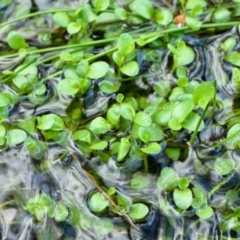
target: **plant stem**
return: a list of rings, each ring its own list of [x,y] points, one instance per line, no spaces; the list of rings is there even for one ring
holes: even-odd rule
[[[194,131],[194,132],[191,137],[190,142],[191,146],[192,145],[195,139],[198,132],[198,130],[203,119],[210,105],[209,103],[208,103],[203,112],[197,124],[197,126]]]
[[[75,9],[48,9],[50,10],[41,11],[33,13],[27,14],[11,20],[3,23],[1,25],[0,23],[0,28],[15,22],[17,22],[24,19],[40,15],[48,14],[49,13],[64,12],[75,11]]]
[[[240,131],[238,131],[230,137],[225,139],[222,141],[216,144],[211,147],[213,149],[218,147],[224,144],[235,137],[240,133]]]
[[[148,174],[149,169],[148,168],[148,164],[147,155],[145,154],[144,153],[142,157],[143,157],[144,169],[146,174],[147,172]]]
[[[96,181],[95,179],[89,172],[82,168],[82,169],[87,176],[89,177],[93,184],[97,189],[109,202],[112,206],[124,216],[129,223],[135,230],[140,231],[140,228],[136,225],[134,223],[131,217],[116,204],[113,200],[100,186]],[[75,154],[72,154],[73,158],[77,161],[80,162],[78,158]]]

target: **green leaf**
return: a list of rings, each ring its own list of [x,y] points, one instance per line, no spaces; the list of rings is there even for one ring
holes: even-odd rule
[[[189,81],[188,83],[188,78],[186,76],[182,76],[178,78],[177,82],[179,87],[184,88],[188,85]]]
[[[129,216],[134,219],[136,220],[140,220],[146,217],[149,211],[148,207],[144,204],[140,203],[136,203],[135,205],[134,203],[130,211]]]
[[[25,76],[17,75],[19,76],[15,76],[12,80],[16,87],[17,87],[21,90],[23,90],[27,88],[29,84],[28,80]]]
[[[219,158],[216,159],[215,163],[214,168],[217,173],[221,175],[225,175],[231,172],[235,167],[235,163],[232,159],[219,157]]]
[[[153,16],[154,12],[154,8],[151,2],[147,0],[134,0],[130,5],[130,9],[134,12],[135,12],[142,17],[146,19],[151,19]]]
[[[83,129],[85,130],[80,130],[76,131],[73,135],[73,139],[74,141],[77,140],[85,142],[91,144],[91,133],[87,130]]]
[[[133,39],[132,36],[127,33],[125,33],[121,35],[118,39],[117,46],[119,54],[120,54],[124,57],[126,57],[130,55],[135,49],[135,44]]]
[[[172,112],[172,118],[176,118],[180,124],[181,123],[182,123],[193,109],[194,108],[194,104],[192,100],[190,99],[179,103],[179,104],[176,105]]]
[[[58,26],[62,27],[67,28],[67,27],[71,21],[71,20],[67,13],[65,12],[58,12],[53,15],[53,20]]]
[[[11,33],[10,31],[7,37],[7,40],[8,44],[12,49],[17,50],[21,48],[23,48],[27,45],[26,44],[25,40],[19,32],[15,31],[11,31]]]
[[[71,78],[67,78],[65,79],[64,79],[60,81],[59,82],[57,87],[59,92],[63,94],[72,95],[78,92],[80,87],[79,85],[79,81]]]
[[[161,152],[161,147],[158,143],[154,142],[152,143],[151,143],[146,147],[141,148],[141,151],[147,154],[159,154],[157,153]]]
[[[192,9],[199,5],[199,6],[203,7],[203,8],[207,6],[207,1],[205,0],[197,0],[199,1],[193,0],[188,0],[185,7],[187,8],[185,9]]]
[[[62,204],[58,204],[58,206],[57,204],[54,210],[54,217],[57,222],[61,222],[66,220],[69,214],[69,212],[66,206]]]
[[[191,205],[192,201],[192,193],[190,189],[187,188],[183,190],[177,189],[174,190],[173,195],[174,202],[178,208],[184,210],[188,209]]]
[[[95,144],[93,144],[90,148],[90,149],[95,150],[101,150],[105,149],[108,145],[108,142],[106,141],[103,141],[99,142]]]
[[[224,61],[225,60],[233,65],[240,67],[240,53],[236,52],[232,52],[228,54],[224,57]]]
[[[160,96],[165,97],[168,95],[171,89],[170,84],[166,81],[160,81],[162,82],[157,82],[153,84],[153,88],[155,92],[159,94]]]
[[[97,12],[106,10],[108,8],[110,4],[110,0],[91,0],[92,4]]]
[[[173,20],[173,15],[171,11],[167,9],[163,8],[162,8],[155,10],[155,18],[157,23],[164,26],[170,24]]]
[[[167,156],[174,161],[177,161],[179,159],[181,151],[180,148],[166,148],[165,151]]]
[[[189,182],[188,178],[181,178],[178,182],[178,187],[182,190],[186,189],[189,185]]]
[[[189,64],[192,63],[195,57],[195,53],[191,47],[187,46],[186,46],[185,42],[182,42],[182,41],[178,43],[177,48],[178,49],[172,49],[171,45],[169,44],[168,43],[168,48],[171,49],[172,52],[174,56],[174,68],[181,67],[179,66],[184,66]]]
[[[96,213],[98,213],[102,212],[109,206],[109,202],[108,201],[102,194],[98,192],[98,193],[93,194],[90,198],[89,203],[88,202],[90,210]]]
[[[119,121],[121,113],[120,111],[120,107],[118,105],[114,105],[108,109],[107,114],[107,121],[113,126],[115,126]]]
[[[216,22],[226,22],[230,20],[230,14],[231,14],[229,10],[227,8],[223,8],[223,7],[217,10],[213,13],[213,21]]]
[[[104,93],[110,94],[118,91],[120,87],[120,83],[118,82],[107,80],[103,80],[105,81],[101,81],[99,84],[99,88],[101,92],[102,91]]]
[[[30,154],[34,159],[41,160],[45,157],[47,146],[42,142],[38,140],[36,140],[30,137],[28,137],[24,142],[24,146]]]
[[[239,144],[240,140],[240,123],[237,123],[235,124],[228,130],[227,137],[229,143],[232,143],[236,145]]]
[[[181,123],[179,122],[178,118],[171,118],[168,123],[169,128],[175,131],[179,131],[182,127]]]
[[[115,51],[112,56],[112,57],[114,61],[119,67],[122,66],[122,65],[124,61],[124,57],[119,51]]]
[[[97,117],[93,120],[92,120],[89,126],[89,128],[93,133],[98,134],[104,134],[108,132],[111,128],[111,125],[102,117]]]
[[[11,103],[11,96],[10,98],[9,94],[2,92],[0,92],[0,107],[4,107],[10,105]]]
[[[69,34],[73,34],[78,33],[81,29],[81,25],[80,24],[75,22],[72,22],[68,24],[67,29],[67,30]]]
[[[135,115],[135,111],[133,107],[130,104],[126,103],[122,103],[121,106],[121,116],[125,119],[132,121],[133,120]]]
[[[135,115],[134,120],[134,122],[141,126],[142,126],[146,127],[151,125],[152,121],[151,117],[147,114],[144,112],[139,112]]]
[[[234,84],[236,92],[239,92],[240,90],[240,71],[239,69],[234,67],[232,71],[232,80]]]
[[[198,123],[200,120],[200,116],[197,114],[193,112],[191,112],[186,118],[184,121],[184,122],[181,123],[182,127],[191,131],[195,131],[195,130],[197,127]],[[201,121],[198,131],[199,131],[203,130],[204,126],[204,122],[202,121]]]
[[[150,180],[146,175],[140,172],[135,172],[137,173],[134,173],[131,179],[131,182],[130,183],[132,187],[133,188],[137,190],[140,190],[144,188],[149,185],[151,181]]]
[[[67,76],[71,78],[75,78],[72,75],[72,73],[75,77],[77,81],[78,80],[79,76],[83,78],[85,78],[87,75],[87,73],[89,69],[89,65],[88,61],[84,60],[81,60],[79,64],[77,66],[76,71],[73,69],[68,69],[68,70],[64,72],[65,77],[67,77]],[[71,76],[70,74],[71,73]]]
[[[178,185],[179,177],[176,171],[171,168],[167,167],[165,167],[161,172],[160,176],[157,181],[157,184],[160,189],[165,190],[171,190],[175,188]]]
[[[48,114],[37,118],[38,123],[37,128],[43,130],[60,131],[61,131],[65,129],[64,121],[63,123],[62,117],[61,119],[58,115],[52,114]]]
[[[87,77],[94,79],[96,79],[101,78],[105,76],[109,69],[109,65],[107,63],[102,61],[97,61],[99,62],[95,62],[90,65],[87,73]]]
[[[202,22],[194,18],[188,17],[188,16],[185,18],[187,26],[192,29],[192,30],[197,31],[201,28]]]
[[[146,127],[142,127],[144,126],[139,127],[138,131],[138,135],[141,140],[145,143],[148,143],[150,141],[159,141],[163,139],[164,137],[164,133],[161,128],[154,124],[151,124],[153,125]]]
[[[203,109],[205,108],[210,101],[214,98],[215,94],[215,88],[213,83],[211,82],[203,82],[205,83],[201,83],[194,91],[193,96],[193,101],[197,104]]]
[[[204,220],[208,219],[213,216],[214,213],[212,208],[209,206],[205,206],[205,207],[196,211],[196,215],[202,220]]]
[[[13,130],[9,130],[6,135],[7,139],[7,141],[8,145],[13,146],[14,146],[23,142],[24,142],[24,141],[27,137],[27,135],[25,131],[18,129],[11,129]]]
[[[132,205],[132,199],[130,197],[123,195],[117,195],[116,197],[117,203],[122,210],[126,212],[130,212],[129,211]]]
[[[123,8],[116,8],[114,11],[117,17],[121,20],[126,20],[127,18],[127,13],[125,9]]]
[[[116,189],[113,187],[111,187],[109,188],[107,193],[109,193],[107,194],[111,196],[114,195],[116,193]]]
[[[139,72],[139,67],[137,62],[135,61],[131,61],[129,62],[122,67],[120,69],[121,72],[128,76],[133,77],[131,76],[136,76]]]
[[[128,139],[129,138],[123,137],[120,142],[118,154],[117,159],[118,162],[120,162],[125,158],[128,153],[130,149],[131,145]]]
[[[221,46],[220,44],[222,50],[225,52],[226,52],[233,49],[235,47],[236,43],[237,43],[235,38],[233,37],[229,37],[225,39],[223,43],[221,43]]]

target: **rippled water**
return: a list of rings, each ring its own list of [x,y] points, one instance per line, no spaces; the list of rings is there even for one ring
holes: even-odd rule
[[[151,184],[141,191],[133,190],[129,184],[132,174],[139,170],[143,171],[142,162],[138,160],[118,166],[112,158],[105,165],[98,159],[87,160],[80,156],[79,151],[71,142],[67,149],[50,142],[46,158],[40,161],[33,161],[22,145],[9,149],[0,150],[0,207],[0,233],[1,239],[13,240],[52,239],[73,239],[86,240],[91,239],[132,240],[171,240],[220,239],[220,228],[219,211],[217,207],[213,219],[209,221],[198,222],[191,210],[183,216],[175,217],[174,208],[165,207],[163,199],[170,200],[169,196],[157,190],[156,181],[162,168],[169,165],[176,170],[180,177],[186,176],[190,178],[193,184],[209,191],[222,180],[213,170],[213,160],[220,156],[227,156],[240,163],[240,157],[238,152],[220,147],[211,152],[210,147],[226,136],[226,122],[233,114],[235,91],[230,78],[231,68],[223,62],[219,47],[222,40],[229,36],[234,36],[239,40],[237,28],[212,36],[185,36],[184,41],[194,48],[196,55],[195,62],[188,67],[190,80],[194,79],[200,82],[217,80],[217,99],[222,108],[215,113],[214,117],[206,122],[207,128],[201,132],[195,144],[183,158],[184,161],[173,162],[163,154],[149,157],[150,174]],[[114,216],[108,213],[96,216],[88,209],[87,200],[94,190],[95,186],[83,170],[82,166],[97,174],[103,186],[108,187],[114,187],[120,192],[136,201],[148,203],[151,210],[147,220],[141,223],[137,223],[141,229],[140,233],[129,226],[123,218]],[[58,223],[51,219],[46,219],[42,224],[34,222],[31,215],[24,211],[25,202],[36,194],[46,192],[56,201],[62,199],[74,207],[79,216],[81,228],[72,226],[68,221]],[[12,123],[18,119],[50,112],[65,116],[66,108],[72,98],[65,98],[57,93],[56,84],[60,79],[53,79],[48,82],[48,100],[42,106],[36,106],[28,101],[28,98],[23,96],[19,104],[12,110],[8,121]],[[168,51],[157,50],[158,58],[163,60],[161,68],[154,63],[148,63],[142,58],[142,52],[137,53],[142,72],[149,73],[145,80],[139,79],[138,84],[138,90],[146,89],[157,77],[176,84],[176,77],[166,68],[172,61]],[[90,92],[84,101],[87,117],[93,116],[104,111],[111,98],[100,94]],[[28,39],[34,43],[36,36],[35,30],[30,20],[22,25],[18,23],[0,29],[0,51],[3,53],[8,50],[5,46],[6,33],[11,29],[18,29]],[[0,14],[2,22],[21,14],[16,9],[27,12],[31,7],[31,1],[18,1]],[[212,198],[212,205],[221,206],[225,203],[224,193],[238,184],[240,179],[238,171]],[[110,219],[115,225],[114,231],[107,235],[98,235],[100,223],[103,219]],[[36,6],[42,10],[48,7],[70,5],[65,1],[54,1],[50,3],[46,1],[37,1]],[[18,58],[0,61],[0,71],[19,65]],[[75,159],[69,155],[62,161],[58,157],[67,150],[78,155]],[[49,74],[51,68],[46,64],[39,69],[43,77]],[[178,141],[185,146],[189,136],[180,136]],[[225,235],[240,238],[239,234],[228,231]],[[51,28],[47,15],[45,21],[42,26]],[[83,1],[71,1],[71,8]],[[234,50],[240,49],[238,40]],[[1,89],[9,88],[9,86],[2,84]]]

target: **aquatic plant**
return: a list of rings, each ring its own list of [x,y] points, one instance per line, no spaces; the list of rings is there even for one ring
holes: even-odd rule
[[[228,184],[240,168],[235,161],[227,156],[212,157],[208,165],[199,161],[194,167],[200,172],[212,171],[220,180],[212,189],[204,190],[190,174],[182,176],[179,170],[172,167],[172,163],[187,161],[189,151],[195,151],[201,144],[200,136],[209,126],[209,121],[215,122],[216,113],[221,110],[221,100],[218,96],[218,79],[207,78],[201,79],[191,75],[191,68],[195,67],[198,55],[193,46],[186,38],[190,34],[199,36],[204,33],[213,35],[239,25],[238,17],[240,5],[239,0],[226,3],[218,1],[217,8],[206,1],[181,0],[177,10],[166,1],[164,6],[155,6],[150,0],[132,0],[121,6],[116,1],[104,0],[93,0],[74,9],[52,9],[25,14],[0,24],[0,30],[8,32],[0,58],[0,61],[10,62],[0,74],[1,87],[0,98],[0,144],[2,151],[21,146],[36,164],[36,169],[48,174],[52,165],[46,159],[52,143],[60,145],[65,151],[55,160],[64,164],[70,159],[78,163],[85,177],[89,179],[95,189],[87,199],[87,206],[91,212],[91,216],[81,205],[76,207],[74,196],[55,199],[44,191],[26,199],[24,204],[17,205],[39,223],[49,218],[57,222],[66,222],[81,230],[94,228],[95,233],[101,236],[113,231],[114,225],[106,216],[125,219],[128,225],[138,231],[145,228],[140,225],[146,221],[153,211],[153,206],[159,209],[169,218],[190,215],[194,218],[195,224],[201,221],[211,221],[216,209],[220,208],[222,235],[230,228],[239,233],[239,228],[237,199],[238,186],[227,191],[224,204],[217,205],[211,198],[217,191]],[[149,201],[143,197],[134,200],[123,190],[113,185],[106,184],[102,176],[92,168],[91,164],[95,159],[99,165],[106,165],[112,161],[122,174],[126,176],[128,188],[141,194],[152,185],[162,198]],[[228,66],[235,93],[239,94],[239,59],[238,40],[233,36],[229,36],[220,42],[221,61]],[[36,46],[23,34],[14,27],[14,23],[20,23],[24,20],[36,18],[50,13],[52,28],[40,29]],[[222,125],[228,125],[224,139],[206,147],[209,154],[221,146],[237,149],[239,145],[240,126],[237,112],[232,118],[226,119]],[[35,114],[35,110],[45,104],[52,97],[63,100],[61,110],[50,110]],[[12,112],[26,101],[34,109],[33,113],[25,117],[12,118]],[[149,158],[162,158],[168,159],[167,165],[155,160],[161,166],[157,174],[152,172],[152,168]],[[139,167],[130,169],[137,161]],[[5,1],[0,7],[7,5],[10,1]],[[221,210],[222,205],[226,206],[226,211]],[[64,195],[62,189],[58,191]]]

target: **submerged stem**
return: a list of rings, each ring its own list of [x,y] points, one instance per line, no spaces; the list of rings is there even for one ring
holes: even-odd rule
[[[89,177],[93,184],[97,189],[109,202],[112,206],[124,216],[129,223],[135,230],[140,231],[140,229],[133,221],[131,217],[116,204],[113,200],[103,189],[96,181],[94,177],[86,170],[82,168],[82,169],[87,176]],[[79,161],[78,157],[74,154],[72,154],[73,158],[79,162]]]

